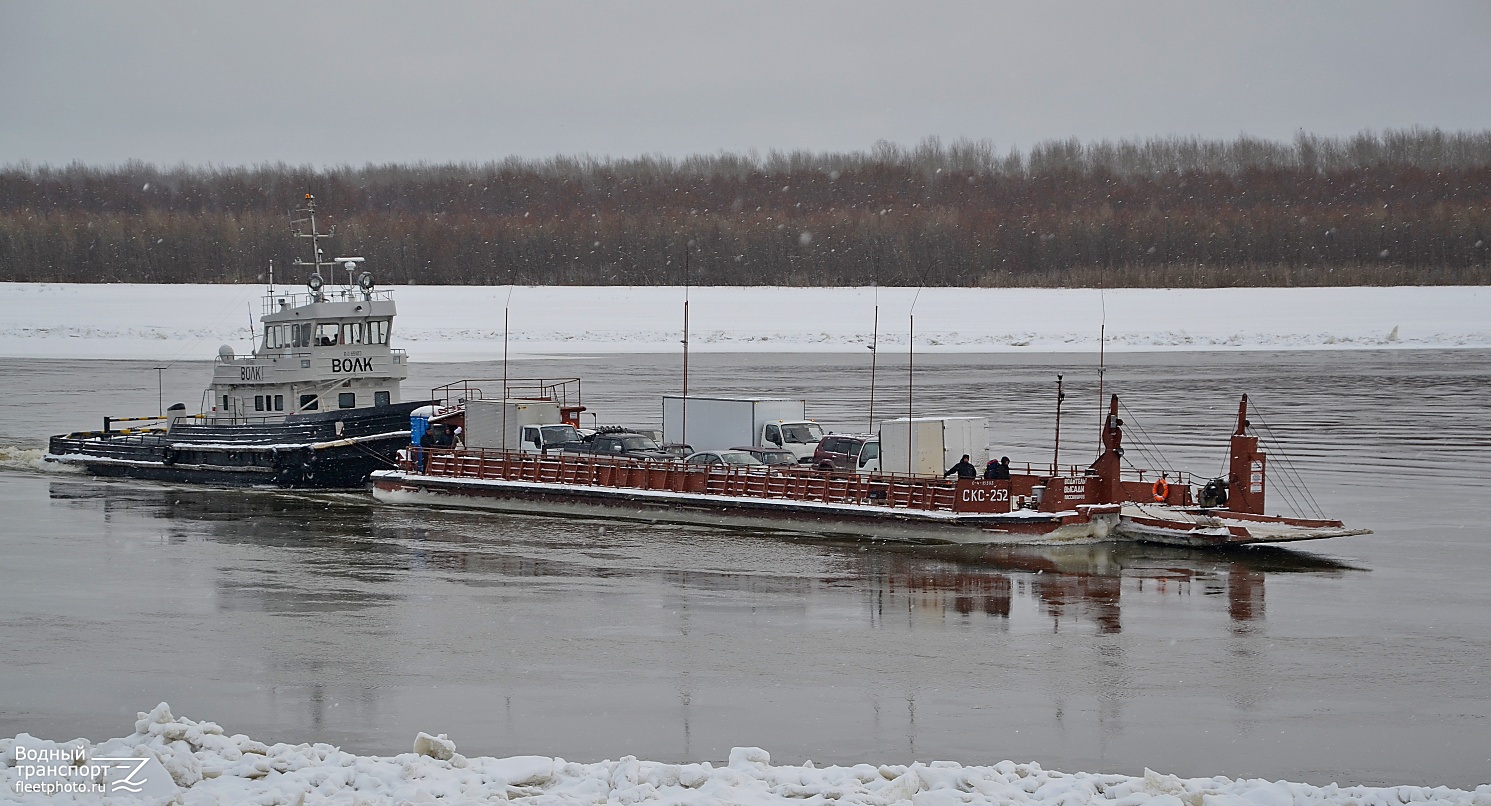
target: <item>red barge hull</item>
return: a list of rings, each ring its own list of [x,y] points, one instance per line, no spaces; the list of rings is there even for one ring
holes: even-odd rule
[[[605,486],[569,481],[544,481],[465,475],[432,475],[400,470],[373,473],[373,497],[389,504],[466,507],[533,515],[622,518],[641,522],[665,522],[751,530],[782,531],[828,537],[938,543],[979,544],[1050,542],[1081,542],[1115,539],[1120,515],[1118,506],[1087,506],[1064,512],[1021,511],[1001,513],[960,512],[943,509],[888,505],[873,498],[828,497],[815,500],[796,496],[810,487],[824,490],[826,478],[811,479],[806,473],[780,477],[790,497],[692,491],[679,484],[683,489]],[[527,464],[541,470],[560,471],[560,462],[541,463],[514,456],[514,464]],[[706,471],[692,474],[707,483],[710,474]]]
[[[373,497],[388,504],[470,507],[526,514],[616,518],[756,530],[784,531],[827,537],[970,544],[1088,542],[1119,540],[1196,547],[1288,542],[1370,533],[1333,520],[1264,515],[1265,459],[1256,436],[1248,434],[1247,399],[1244,395],[1231,441],[1228,476],[1208,484],[1197,507],[1189,484],[1123,479],[1122,424],[1117,396],[1112,397],[1102,435],[1104,452],[1089,467],[1064,474],[1026,472],[995,480],[859,474],[730,465],[703,465],[568,453],[537,454],[465,449],[435,449],[403,459],[398,469],[372,473]]]

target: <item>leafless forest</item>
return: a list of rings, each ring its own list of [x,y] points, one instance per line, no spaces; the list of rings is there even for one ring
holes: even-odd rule
[[[562,157],[472,164],[344,167],[162,168],[136,162],[119,166],[9,166],[0,171],[0,281],[137,282],[254,282],[274,260],[279,280],[292,281],[289,262],[302,252],[290,234],[289,215],[306,191],[317,195],[323,225],[337,225],[337,254],[363,254],[383,282],[430,284],[597,284],[1055,286],[1222,286],[1491,284],[1491,133],[1415,129],[1332,139],[1301,134],[1290,144],[1244,138],[1228,142],[1176,138],[1134,142],[1048,142],[1027,151],[1000,152],[987,143],[926,141],[911,149],[883,143],[867,153],[783,153],[613,160]]]

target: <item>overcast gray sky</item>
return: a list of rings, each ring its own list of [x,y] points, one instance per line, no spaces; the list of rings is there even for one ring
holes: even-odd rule
[[[0,0],[0,164],[112,164],[135,158],[163,165],[341,164],[468,161],[583,154],[617,157],[781,150],[855,151],[884,139],[910,146],[928,136],[992,141],[1000,149],[1073,136],[1087,140],[1179,135],[1229,139],[1241,134],[1288,140],[1300,129],[1325,136],[1416,126],[1491,129],[1491,2],[953,2],[380,2],[376,1],[98,2]]]

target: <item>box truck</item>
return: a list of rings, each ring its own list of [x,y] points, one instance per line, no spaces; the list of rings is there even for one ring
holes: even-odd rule
[[[987,417],[916,417],[882,421],[876,444],[867,443],[860,451],[859,473],[885,473],[941,476],[967,453],[975,467],[982,467],[988,460]]]
[[[805,401],[781,398],[734,398],[664,395],[663,400],[663,435],[665,443],[687,443],[696,450],[717,450],[760,445],[779,447],[791,451],[799,462],[809,462],[824,432],[820,425],[805,417]]]
[[[478,399],[465,401],[463,435],[465,447],[528,452],[540,452],[558,450],[566,443],[578,441],[580,437],[577,428],[561,419],[561,406],[557,402],[519,399],[497,400]]]

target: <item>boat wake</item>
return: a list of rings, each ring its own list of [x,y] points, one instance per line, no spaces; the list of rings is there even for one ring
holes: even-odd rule
[[[25,448],[14,446],[0,446],[0,470],[10,470],[30,472],[43,472],[51,474],[76,474],[82,472],[79,468],[61,463],[45,461],[47,450],[36,448]]]

